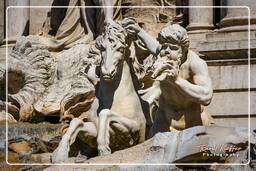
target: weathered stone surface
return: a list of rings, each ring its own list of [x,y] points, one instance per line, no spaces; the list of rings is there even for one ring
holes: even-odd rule
[[[208,32],[203,31],[199,32],[200,30],[196,32],[188,32],[189,40],[190,38],[190,43],[189,47],[192,51],[193,50],[198,53],[196,49],[199,43],[205,42],[206,40],[206,33]],[[199,55],[201,55],[200,53]]]
[[[8,139],[11,140],[19,139],[20,138],[27,139],[30,137],[35,137],[38,139],[40,139],[47,142],[51,140],[57,143],[58,143],[58,140],[54,137],[60,137],[60,129],[61,125],[59,124],[50,124],[46,123],[34,124],[18,122],[16,123],[8,123]],[[0,126],[0,141],[1,143],[6,141],[6,127],[5,123],[1,123]]]
[[[5,9],[5,6],[4,1],[1,1],[0,4],[0,46],[3,42],[4,38],[4,31],[5,23],[4,25],[5,11],[4,13]]]
[[[252,30],[256,30],[256,24],[255,26],[256,20],[256,6],[253,0],[245,0],[241,1],[237,0],[227,0],[225,3],[225,5],[230,6],[241,6],[237,8],[227,8],[225,17],[220,21],[221,27],[220,31],[229,32],[235,31],[248,30],[248,19],[250,19],[251,28]]]
[[[227,91],[233,89],[248,89],[248,82],[249,68],[247,64],[239,65],[221,65],[225,62],[221,63],[221,62],[216,66],[209,66],[209,73],[213,81],[212,83],[214,91],[215,90],[217,90],[222,91],[220,90]],[[254,79],[253,78],[253,74],[251,74],[251,77],[250,83],[251,88],[256,88],[256,80]],[[256,65],[252,63],[250,73],[255,73],[256,71]]]
[[[13,117],[14,116],[10,114],[5,112],[6,111],[0,111],[0,122],[4,122],[9,121],[7,122],[14,123],[18,121]]]
[[[43,153],[39,154],[32,154],[31,156],[31,160],[36,163],[51,163],[51,159],[50,161],[51,157],[52,154],[51,153]]]
[[[9,144],[8,157],[8,163],[23,163],[48,162],[50,159],[50,154],[57,146],[61,138],[60,131],[60,125],[43,123],[38,124],[34,124],[24,123],[19,122],[17,123],[8,123],[8,140]],[[25,169],[31,169],[31,166],[20,166],[8,165],[5,161],[5,157],[6,157],[5,153],[6,135],[6,129],[5,131],[6,125],[2,123],[0,125],[0,159],[1,171],[12,170],[17,170],[22,168]],[[39,166],[32,169],[39,169]]]
[[[248,50],[249,46],[248,41],[250,37],[250,45],[251,51],[250,49],[251,58],[254,58],[256,53],[256,46],[255,31],[251,31],[251,35],[248,35],[248,31],[244,31],[242,32],[220,33],[218,32],[210,33],[206,35],[206,41],[198,45],[197,50],[200,53],[206,56],[206,59],[231,59],[244,58],[248,58]]]
[[[76,117],[80,116],[84,112],[88,110],[94,98],[94,87],[92,83],[88,79],[84,72],[86,68],[87,64],[86,60],[88,55],[89,45],[78,45],[71,48],[54,56],[57,60],[57,68],[52,85],[49,85],[47,89],[34,105],[36,111],[45,115],[51,115],[62,116],[66,113],[70,115],[74,115]]]
[[[50,11],[50,7],[42,7],[42,6],[51,6],[53,1],[54,0],[42,0],[44,1],[38,0],[34,0],[30,1],[30,6],[37,6],[37,7],[41,6],[41,7],[42,8],[38,8],[32,7],[30,9],[30,13],[29,20],[30,18],[29,27],[29,34],[31,35],[38,34],[40,32],[44,22],[47,17],[48,12]]]
[[[213,8],[211,7],[206,8],[208,7],[206,6],[211,6],[213,5],[213,1],[211,0],[193,0],[189,1],[189,5],[192,8],[189,8],[189,25],[187,26],[187,30],[190,31],[195,31],[202,30],[206,31],[211,29],[214,27],[213,24]],[[192,6],[200,6],[204,6],[204,8],[193,8]],[[197,15],[199,14],[204,14],[202,15]]]
[[[60,134],[57,132],[58,128],[49,128],[55,126],[49,125],[41,125],[41,128],[36,128],[35,125],[27,124],[21,125],[23,124],[19,123],[14,125],[9,123],[8,136],[8,157],[13,157],[8,160],[9,163],[36,163],[34,162],[43,163],[50,163],[50,156],[54,149],[56,149],[59,142],[61,138]],[[0,142],[6,144],[3,141],[5,134],[5,132],[1,138]],[[5,164],[2,160],[0,164]],[[19,131],[14,131],[17,129]],[[1,149],[5,147],[0,147]],[[50,130],[53,129],[54,131]]]
[[[206,111],[210,113],[214,116],[217,115],[241,115],[248,116],[249,112],[249,92],[245,91],[240,91],[242,92],[228,92],[214,93],[214,95],[212,101],[210,105],[206,107]],[[250,100],[250,109],[251,109],[250,113],[251,115],[255,115],[256,113],[256,109],[255,105],[256,99],[256,92],[251,90],[250,95],[251,95]]]
[[[13,142],[8,144],[8,146],[9,150],[10,150],[17,153],[27,153],[31,150],[28,142],[23,140],[19,141],[21,142]]]
[[[6,63],[6,45],[4,44],[5,45],[1,45],[0,48],[0,65],[5,65]],[[9,54],[11,53],[13,46],[14,45],[8,45],[8,50],[7,50]]]
[[[206,163],[210,162],[208,168],[214,168],[214,164],[210,166],[213,163],[230,163],[234,162],[241,163],[246,163],[247,161],[248,139],[248,129],[244,128],[233,128],[213,126],[199,126],[191,128],[182,131],[175,131],[157,134],[152,138],[143,143],[131,148],[113,153],[114,154],[96,157],[88,160],[80,159],[69,159],[66,163],[78,162],[94,164],[92,163],[130,163],[137,164],[141,163],[145,164],[183,163]],[[146,166],[89,166],[52,166],[44,170],[46,171],[67,169],[75,169],[104,170],[140,170],[155,169],[157,168]],[[250,137],[250,144],[255,146],[256,140],[255,134],[251,132]],[[168,170],[177,169],[170,166],[159,166],[159,170]],[[239,157],[225,156],[228,153],[239,154]],[[245,166],[240,166],[240,169],[251,169],[249,165]],[[208,156],[206,154],[213,154],[224,155],[222,156]],[[207,151],[203,147],[216,147],[216,149],[212,148]],[[233,147],[233,149],[222,150],[223,147]],[[195,169],[201,167],[195,165]]]
[[[248,39],[248,38],[252,39],[256,39],[256,36],[254,31],[251,31],[249,35],[248,31],[242,31],[240,32],[214,32],[206,34],[206,39],[208,42],[212,42],[229,41],[234,41],[244,39]]]
[[[70,49],[54,55],[48,51],[42,37],[36,36],[28,36],[19,39],[14,49],[11,53],[8,59],[9,72],[8,73],[8,94],[10,103],[8,104],[8,108],[17,108],[19,114],[13,113],[13,110],[9,110],[16,120],[29,121],[35,122],[44,120],[45,116],[53,116],[60,117],[60,115],[65,115],[65,112],[71,115],[78,116],[89,109],[94,97],[94,88],[92,83],[87,78],[84,72],[88,64],[87,60],[89,45],[77,45]],[[0,73],[0,88],[4,93],[6,89],[5,84],[6,77],[5,64],[1,62]],[[5,110],[5,94],[1,92],[1,110]],[[12,83],[16,80],[16,84]]]
[[[40,119],[38,114],[36,118],[33,105],[43,93],[50,84],[52,84],[56,68],[55,64],[54,59],[44,45],[40,42],[40,38],[37,36],[30,36],[26,37],[22,37],[17,41],[16,45],[11,53],[8,58],[8,96],[10,105],[15,105],[19,110],[19,115],[18,119],[24,121],[28,121]],[[5,84],[6,80],[6,71],[5,66],[3,63],[0,67],[0,80],[1,88],[4,93],[1,93],[0,100],[4,102],[1,104],[5,104],[5,95],[6,88]]]
[[[7,40],[13,42],[15,41],[21,36],[27,36],[29,33],[29,8],[18,8],[14,6],[29,6],[30,1],[28,0],[6,0],[6,7],[13,6],[9,8],[7,8],[7,12],[6,15],[8,16],[8,20],[6,20],[7,26],[7,33],[6,37],[9,39]]]
[[[10,102],[8,106],[9,111],[8,115],[13,117],[13,119],[29,121],[43,120],[47,116],[51,116],[68,115],[72,118],[80,115],[84,115],[86,120],[88,110],[94,98],[94,87],[84,74],[85,69],[88,64],[87,57],[88,47],[82,44],[76,45],[71,49],[63,51],[57,54],[50,53],[49,59],[53,59],[54,66],[53,68],[54,72],[53,76],[48,73],[39,76],[51,77],[49,83],[41,89],[39,93],[30,96],[25,95],[29,102],[29,105],[19,102],[10,95]],[[174,131],[166,135],[160,134],[150,141],[144,143],[144,147],[140,146],[136,150],[141,153],[134,157],[135,152],[132,150],[130,156],[125,153],[117,152],[113,158],[105,156],[88,160],[90,162],[95,162],[102,161],[106,162],[118,160],[122,162],[138,161],[143,162],[172,161],[184,162],[188,161],[199,162],[197,160],[208,161],[210,157],[201,158],[195,149],[193,149],[193,145],[199,142],[215,142],[215,140],[205,138],[204,131],[195,136],[193,131],[186,134],[185,131],[181,133]],[[245,92],[233,92],[217,93],[213,100],[213,104],[208,107],[214,111],[209,113],[223,117],[220,115],[245,115],[248,105],[247,92],[244,91],[247,87],[247,74],[245,66],[232,67],[228,66],[215,68],[209,71],[217,81],[214,85],[214,89],[218,91],[239,91],[240,88]],[[230,58],[245,57],[247,53],[247,48],[246,32],[235,34],[216,34],[217,40],[213,37],[206,35],[207,42],[205,44],[205,53],[208,59],[223,58]],[[138,9],[137,11],[127,10],[127,15],[134,16],[139,18],[139,24],[145,26],[146,30],[152,35],[156,35],[161,26],[172,20],[172,15],[174,14],[174,10],[149,9],[143,10]],[[172,146],[179,145],[187,147],[182,151],[178,151],[180,147],[177,147],[176,156],[171,155],[174,149],[169,147],[166,139],[173,140],[175,139],[179,140],[177,144],[173,143]],[[140,5],[145,5],[155,3],[162,6],[169,5],[171,1],[166,0],[164,1],[153,0],[149,1],[139,1]],[[17,87],[21,85],[22,79],[17,76],[11,77],[11,82],[17,81],[19,84],[10,84],[10,92],[15,91]],[[49,154],[40,156],[40,154],[33,154],[33,160],[49,162]],[[241,162],[243,158],[222,158],[218,159],[214,158],[219,162]],[[4,90],[4,72],[3,68],[0,73],[0,89]],[[33,119],[20,119],[20,113],[23,112]],[[134,167],[132,166],[128,169],[142,169],[147,170],[152,168],[144,167]],[[40,144],[36,144],[42,152],[53,151],[44,149]],[[69,162],[79,162],[84,161],[84,159],[79,157]],[[198,38],[198,42],[192,42],[194,47],[205,36],[200,37],[194,36]],[[153,169],[178,169],[167,166],[156,168]],[[126,169],[121,166],[110,166],[111,169]],[[246,155],[246,150],[236,153],[242,156]],[[255,104],[250,107],[253,115],[255,113]],[[3,101],[0,105],[2,111],[6,109]],[[216,135],[206,131],[209,134],[218,138],[224,135]],[[255,101],[254,91],[252,94],[251,104]],[[1,100],[4,101],[5,95],[1,94]],[[224,130],[228,130],[223,128],[219,130],[222,134]],[[253,44],[252,53],[255,53],[255,48]],[[175,97],[177,91],[170,95]],[[211,170],[219,167],[211,166]],[[30,66],[24,64],[25,68]],[[147,145],[151,147],[146,150]],[[126,161],[123,156],[128,157]],[[240,34],[243,39],[239,39]],[[106,169],[103,165],[101,169]],[[254,39],[251,43],[255,44]],[[202,19],[208,19],[197,16]],[[226,38],[222,39],[221,35]],[[26,93],[31,94],[28,90]],[[128,0],[126,3],[132,2]],[[199,137],[198,141],[195,137]],[[149,142],[153,144],[145,144]],[[13,150],[17,152],[21,150]],[[210,39],[214,41],[207,41]],[[17,148],[9,147],[13,149]]]
[[[248,58],[248,40],[242,40],[238,41],[234,41],[216,42],[206,42],[199,45],[197,49],[200,53],[204,54],[209,59],[232,59],[240,57],[241,58]],[[251,53],[254,54],[256,53],[255,48],[256,50],[255,43],[256,45],[256,40],[251,40],[251,44],[254,46],[251,46]]]
[[[225,117],[221,118],[222,117],[216,118],[214,116],[214,121],[215,125],[229,127],[236,127],[239,122],[239,126],[242,127],[248,128],[249,127],[249,123],[250,121],[250,126],[252,129],[256,129],[256,125],[253,123],[256,123],[256,118],[255,116],[251,116],[249,120],[249,118],[245,116],[245,117],[238,118],[234,118],[230,117],[230,118]]]

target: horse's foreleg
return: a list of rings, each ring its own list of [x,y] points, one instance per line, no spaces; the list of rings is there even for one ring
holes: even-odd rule
[[[110,140],[109,134],[110,126],[110,122],[117,122],[121,124],[127,128],[127,130],[134,132],[139,131],[141,127],[141,126],[139,123],[135,121],[119,115],[116,113],[108,109],[105,109],[101,111],[99,115],[98,131],[98,135],[97,139],[98,149],[99,155],[104,155],[109,154],[111,153],[111,149],[109,147],[109,138]],[[145,137],[145,129],[144,131],[142,130],[143,133],[141,135],[143,140]]]
[[[90,136],[97,136],[97,130],[95,126],[92,122],[88,122],[84,123],[81,119],[75,118],[71,121],[71,122],[69,127],[67,131],[63,136],[61,141],[60,142],[58,147],[54,152],[52,158],[52,162],[55,163],[59,163],[67,159],[68,159],[69,149],[70,151],[70,144],[71,146],[74,142],[79,132],[82,131],[86,133],[90,134]]]
[[[59,163],[69,158],[68,157],[68,156],[70,148],[70,140],[72,135],[83,123],[83,121],[79,119],[76,118],[72,120],[67,131],[66,132],[63,136],[57,148],[53,153],[52,160],[53,163]]]
[[[106,155],[111,153],[111,150],[109,146],[109,139],[110,137],[109,132],[110,126],[109,128],[110,121],[108,117],[110,115],[111,111],[108,109],[104,109],[99,113],[98,126],[98,134],[97,141],[98,155]]]

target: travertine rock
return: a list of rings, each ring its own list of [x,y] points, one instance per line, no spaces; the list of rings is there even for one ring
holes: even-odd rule
[[[12,156],[12,159],[8,160],[10,163],[14,163],[16,159],[19,160],[18,163],[46,163],[46,162],[50,163],[51,154],[57,147],[61,138],[59,131],[60,126],[51,124],[35,124],[23,123],[20,122],[16,123],[8,123],[8,152],[9,156]],[[1,123],[0,128],[0,150],[5,149],[6,139],[5,141],[6,136],[5,129],[6,125]],[[1,160],[0,165],[5,165],[5,160]]]
[[[88,64],[87,58],[89,49],[89,45],[79,44],[68,50],[58,53],[53,54],[48,51],[48,47],[45,45],[46,39],[39,36],[30,36],[26,37],[21,37],[16,44],[13,50],[9,56],[8,63],[8,112],[10,114],[17,120],[35,122],[41,121],[48,116],[54,116],[59,117],[65,115],[76,117],[89,109],[94,97],[94,86],[87,78],[85,71]],[[0,96],[0,111],[6,111],[5,92],[6,88],[5,86],[6,76],[5,65],[0,65],[0,86],[3,91]]]
[[[54,79],[53,84],[49,86],[38,101],[34,105],[35,110],[40,113],[47,115],[54,115],[58,116],[61,115],[61,117],[65,115],[73,115],[73,117],[77,117],[88,110],[94,98],[94,87],[92,83],[88,80],[85,74],[85,70],[87,65],[87,60],[89,45],[82,45],[77,45],[70,49],[55,55],[57,62],[57,70]]]
[[[47,49],[47,47],[40,42],[40,38],[37,36],[29,36],[27,37],[22,37],[17,41],[16,45],[11,53],[8,58],[8,98],[10,106],[14,105],[15,107],[19,109],[19,115],[17,119],[21,121],[27,121],[36,120],[34,109],[33,105],[41,96],[48,86],[52,84],[56,68],[55,61],[54,59]],[[0,71],[0,79],[1,87],[3,87],[4,93],[1,93],[1,100],[5,101],[5,88],[6,75],[5,66],[2,65]],[[1,109],[5,108],[5,102],[1,102]]]
[[[10,150],[17,153],[26,153],[30,151],[31,150],[29,146],[29,143],[23,140],[24,141],[9,143],[8,146],[9,150]]]
[[[32,154],[31,156],[31,160],[36,163],[51,163],[50,159],[51,157],[51,153],[43,153],[41,154]]]
[[[85,163],[131,163],[136,164],[142,163],[146,164],[167,163],[206,163],[210,162],[208,166],[194,166],[195,170],[202,167],[210,169],[216,170],[216,163],[246,163],[248,160],[247,156],[249,142],[252,146],[255,146],[256,140],[255,134],[251,132],[250,137],[250,142],[248,140],[248,130],[243,128],[233,128],[213,126],[198,126],[196,127],[190,128],[183,131],[176,131],[161,133],[159,133],[152,138],[143,143],[131,148],[113,153],[114,154],[92,158],[88,160],[80,159],[76,158],[67,160],[66,163],[72,163],[75,161]],[[156,167],[146,166],[135,166],[78,166],[53,166],[46,169],[44,171],[59,170],[81,169],[98,170],[153,170],[157,169],[162,170],[174,170],[178,168],[170,166],[160,166]],[[228,169],[232,168],[236,170],[252,170],[248,164],[243,166],[225,166],[224,168]],[[177,166],[184,169],[193,166]],[[205,148],[209,146],[209,150]],[[230,156],[225,156],[227,154]],[[204,145],[204,149],[202,145]]]
[[[11,123],[9,122],[14,123],[18,121],[14,119],[16,118],[12,117],[14,116],[10,114],[5,112],[6,111],[0,111],[0,122],[4,122],[9,121],[7,122]]]
[[[5,38],[8,37],[8,41],[12,42],[17,40],[20,36],[24,36],[29,34],[29,16],[30,16],[29,12],[30,8],[23,8],[20,6],[29,6],[30,4],[30,0],[7,0],[5,1],[6,9],[5,7],[6,11],[5,15],[7,16],[6,19],[7,28],[8,32],[5,33],[7,34]],[[21,8],[17,8],[17,6],[19,7]],[[11,8],[6,8],[8,7],[10,7]]]

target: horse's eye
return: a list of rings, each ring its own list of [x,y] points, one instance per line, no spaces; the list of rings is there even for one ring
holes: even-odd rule
[[[120,47],[116,50],[122,53],[124,53],[124,47]]]

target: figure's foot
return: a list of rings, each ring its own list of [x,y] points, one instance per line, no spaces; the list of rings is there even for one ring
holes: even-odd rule
[[[111,148],[110,150],[109,146],[104,145],[106,146],[100,146],[102,145],[98,146],[98,154],[99,156],[104,155],[112,154],[111,153]]]
[[[60,163],[68,159],[69,150],[69,146],[65,143],[64,145],[64,143],[60,143],[57,149],[55,149],[54,153],[53,151],[52,159],[52,163]]]

